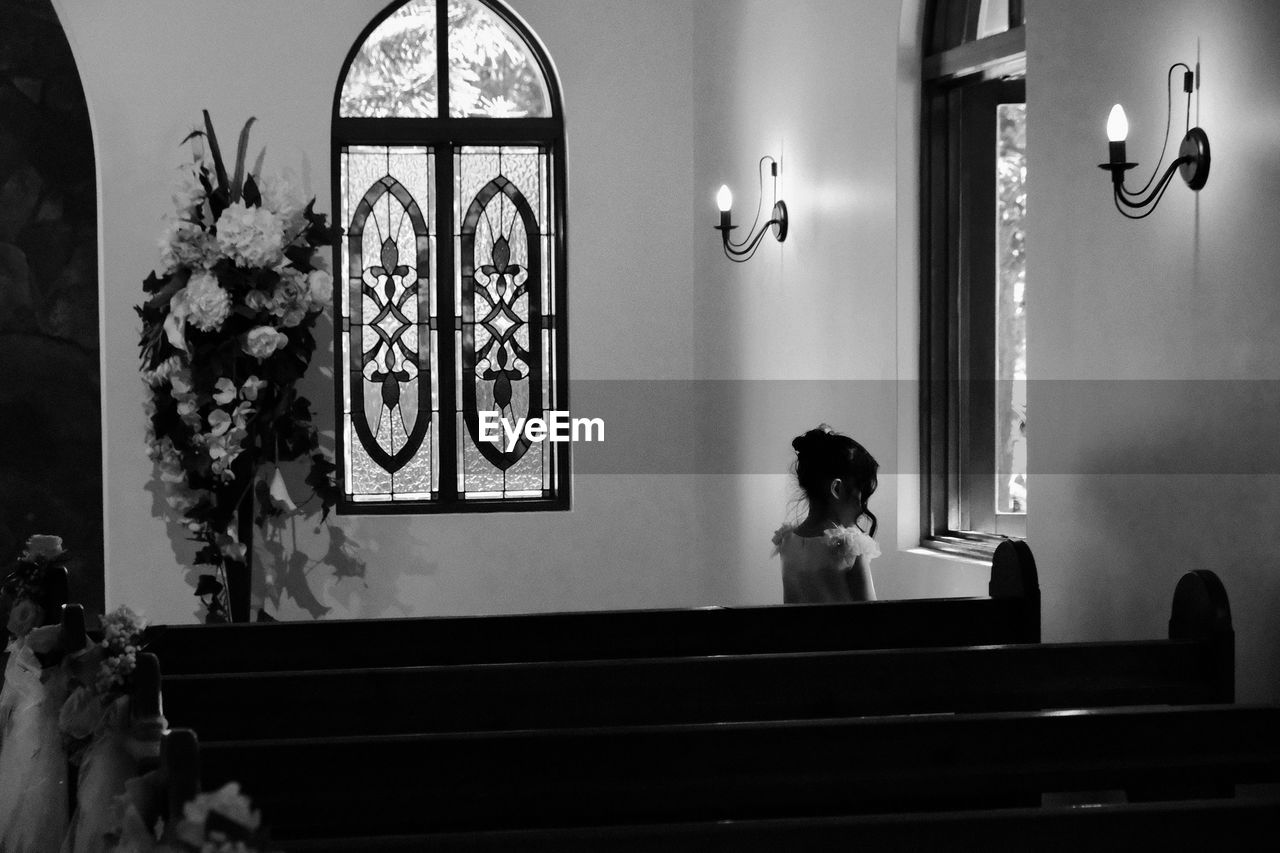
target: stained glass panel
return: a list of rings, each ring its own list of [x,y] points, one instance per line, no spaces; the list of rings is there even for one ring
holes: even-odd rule
[[[352,499],[403,499],[430,493],[438,488],[438,470],[434,464],[436,431],[431,427],[438,413],[437,368],[432,355],[437,330],[432,283],[435,279],[434,224],[434,153],[421,147],[350,146],[342,150],[341,216],[346,225],[347,279],[340,303],[342,330],[344,447],[350,460],[344,467]]]
[[[543,348],[529,343],[543,339],[542,295],[545,288],[542,223],[545,219],[541,176],[545,171],[546,151],[529,147],[463,147],[455,157],[455,207],[459,229],[456,242],[459,285],[458,318],[461,327],[459,407],[466,429],[458,431],[460,492],[469,497],[501,491],[506,497],[541,483],[549,442],[532,444],[522,439],[510,449],[479,438],[479,412],[494,412],[513,426],[521,419],[545,418],[547,399]],[[515,469],[527,456],[529,461]]]
[[[368,37],[353,60],[344,79],[340,98],[339,115],[346,117],[397,117],[432,118],[438,115],[436,40],[436,0],[411,0],[379,24]]]

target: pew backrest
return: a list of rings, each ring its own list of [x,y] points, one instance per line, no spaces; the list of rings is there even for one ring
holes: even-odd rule
[[[959,646],[1038,642],[1040,638],[1040,606],[1034,566],[1010,542],[1002,543],[993,562],[989,597],[873,601],[847,604],[816,604],[418,618],[393,620],[157,626],[148,633],[148,647],[158,655],[167,673],[227,672],[641,658]]]
[[[1225,785],[1280,782],[1280,707],[1215,705],[1174,708],[950,715],[617,728],[204,744],[201,760],[207,786],[237,778],[281,834],[460,831],[697,820],[724,820],[1037,805],[1043,793],[1119,789],[1137,796],[1177,799],[1216,796]]]
[[[1191,704],[1223,701],[1220,657],[1212,645],[1195,639],[1103,643],[1041,644],[598,661],[580,661],[210,675],[175,675],[166,678],[166,699],[175,722],[200,730],[206,741],[219,740],[734,721],[1161,704]]]

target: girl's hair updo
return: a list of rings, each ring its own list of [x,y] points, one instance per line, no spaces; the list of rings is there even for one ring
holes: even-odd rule
[[[878,520],[866,505],[877,486],[878,463],[862,445],[850,437],[834,431],[825,423],[793,439],[792,445],[797,455],[796,470],[797,480],[811,507],[825,505],[828,499],[830,483],[837,478],[858,491],[861,503],[861,513],[870,520],[869,535],[874,535]]]

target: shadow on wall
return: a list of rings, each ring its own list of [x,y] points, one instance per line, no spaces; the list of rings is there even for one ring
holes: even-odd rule
[[[395,584],[368,584],[366,561],[360,556],[361,546],[331,517],[322,521],[312,501],[303,501],[298,510],[269,516],[254,528],[251,598],[255,620],[272,622],[281,611],[305,613],[313,619],[323,619],[334,607],[319,600],[317,590],[359,617],[372,617],[397,612],[406,617],[412,610],[396,598]],[[170,489],[161,477],[158,463],[146,488],[152,497],[151,515],[167,522],[168,533],[176,562],[186,568],[185,579],[193,591],[193,618],[203,623],[206,612],[195,597],[200,586],[200,577],[212,571],[210,566],[194,565],[194,550],[175,511],[169,507]],[[305,475],[304,464],[281,465],[292,494],[305,495],[308,487],[298,486]]]
[[[75,62],[50,0],[6,0],[0,36],[0,361],[5,373],[0,395],[0,561],[15,558],[28,536],[41,532],[61,536],[72,558],[69,566],[72,595],[94,613],[104,607],[102,469],[98,315],[96,188],[93,144],[87,108]]]
[[[1226,588],[1236,635],[1237,701],[1276,701],[1280,696],[1280,577],[1275,568],[1280,546],[1280,452],[1269,438],[1273,421],[1266,413],[1280,403],[1280,383],[1223,381],[1093,382],[1058,383],[1049,405],[1063,417],[1052,419],[1056,451],[1043,454],[1034,474],[1053,491],[1047,504],[1061,521],[1052,538],[1071,543],[1072,561],[1042,578],[1046,609],[1059,639],[1075,641],[1145,639],[1166,636],[1173,589],[1184,572],[1205,568],[1217,574]]]

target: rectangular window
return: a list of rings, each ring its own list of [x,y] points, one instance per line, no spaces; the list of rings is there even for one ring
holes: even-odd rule
[[[1003,536],[1025,537],[1028,502],[1026,404],[1027,347],[1026,318],[1026,152],[1025,53],[984,56],[977,70],[951,59],[949,50],[928,58],[925,67],[936,75],[925,82],[923,103],[922,226],[923,245],[921,446],[923,459],[922,540],[928,547],[985,558]],[[982,39],[957,50],[966,50],[964,63],[982,55]],[[1002,36],[997,48],[1022,38],[1021,26]]]

